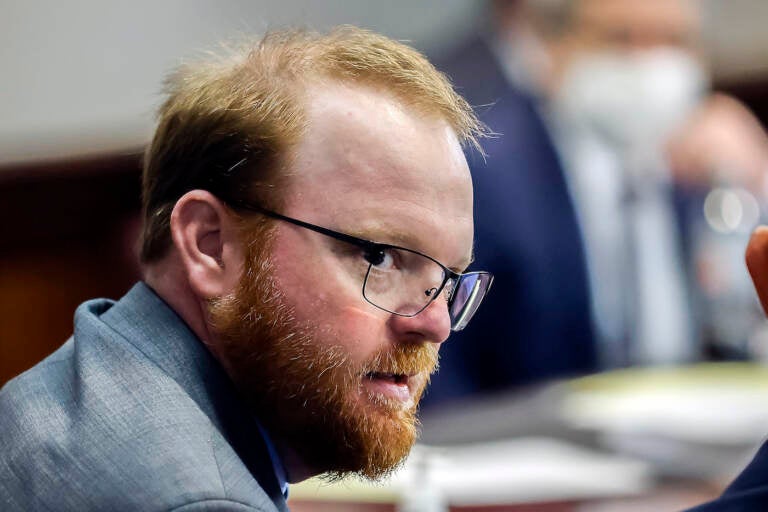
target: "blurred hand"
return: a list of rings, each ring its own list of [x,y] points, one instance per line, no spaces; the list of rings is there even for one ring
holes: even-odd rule
[[[746,252],[746,263],[762,306],[764,311],[768,314],[768,226],[759,226],[752,235],[748,244]]]
[[[747,188],[760,197],[765,193],[764,182],[768,173],[768,136],[754,115],[741,103],[732,97],[722,94],[713,94],[697,109],[688,121],[668,143],[668,155],[675,180],[682,183],[697,184],[710,184],[713,178],[724,179],[731,183]]]

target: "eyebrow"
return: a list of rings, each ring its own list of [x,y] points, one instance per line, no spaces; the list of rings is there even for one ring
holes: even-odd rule
[[[417,245],[413,238],[383,227],[368,226],[354,229],[341,229],[341,231],[353,236],[380,244],[398,246],[410,249]]]
[[[370,226],[342,231],[350,235],[379,244],[390,245],[416,251],[431,257],[438,261],[454,272],[461,274],[467,271],[475,260],[475,252],[473,247],[468,259],[463,259],[460,263],[467,262],[463,266],[453,265],[447,265],[431,254],[423,250],[416,239],[412,237],[392,229],[380,225],[378,226]]]

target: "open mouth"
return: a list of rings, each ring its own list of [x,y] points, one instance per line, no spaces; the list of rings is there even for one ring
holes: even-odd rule
[[[407,406],[413,404],[412,384],[411,380],[415,375],[387,372],[367,372],[363,380],[363,383],[365,387],[372,396],[382,397],[388,400],[390,405],[398,403],[401,406]]]
[[[392,373],[382,372],[368,372],[365,377],[372,380],[376,380],[388,382],[393,384],[402,385],[408,385],[409,375],[403,374]]]

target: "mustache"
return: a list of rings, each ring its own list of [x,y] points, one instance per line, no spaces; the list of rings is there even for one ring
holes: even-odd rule
[[[373,372],[410,375],[421,373],[430,375],[436,371],[438,366],[438,345],[433,343],[424,342],[420,343],[399,344],[393,348],[382,350],[369,359],[362,367],[360,372],[361,376]]]

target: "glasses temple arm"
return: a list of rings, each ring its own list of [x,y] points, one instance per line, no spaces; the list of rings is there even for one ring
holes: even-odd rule
[[[263,214],[269,217],[284,221],[348,243],[355,245],[364,249],[373,249],[380,244],[356,237],[289,217],[265,208],[252,204],[241,201],[233,201],[233,206]]]

